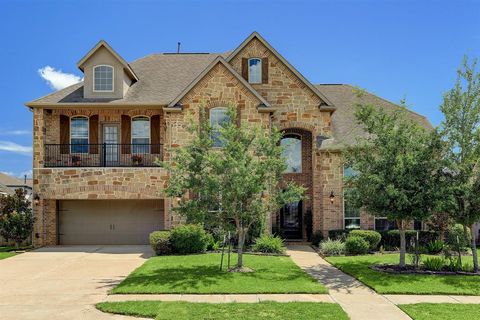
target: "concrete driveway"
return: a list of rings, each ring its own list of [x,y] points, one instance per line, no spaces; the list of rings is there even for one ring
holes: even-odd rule
[[[110,319],[126,319],[130,317],[109,315],[96,310],[94,304],[105,300],[108,291],[124,279],[128,274],[141,265],[153,254],[149,246],[61,246],[57,247],[44,248],[17,255],[0,261],[0,316],[1,320],[20,319],[24,320],[31,319],[93,319],[97,320]]]

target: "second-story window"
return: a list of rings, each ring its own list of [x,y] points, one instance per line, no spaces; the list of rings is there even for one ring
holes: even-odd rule
[[[150,153],[150,119],[145,116],[140,116],[132,118],[132,135],[131,133],[132,141],[132,153]]]
[[[248,60],[248,82],[251,83],[255,84],[262,83],[262,65],[261,67],[262,60],[258,58],[252,58]]]
[[[94,91],[103,92],[109,92],[113,91],[113,67],[106,65],[100,65],[94,67]]]
[[[228,121],[228,119],[227,108],[221,107],[216,107],[209,110],[210,125],[212,129],[212,133],[213,147],[223,147],[223,142],[220,137],[220,127]]]
[[[283,157],[285,158],[287,167],[285,173],[302,173],[302,143],[301,136],[292,134],[287,134],[281,139],[281,144],[284,148],[283,153]]]
[[[70,119],[70,135],[71,153],[88,153],[88,142],[89,144],[88,135],[88,118],[84,116],[77,116]]]

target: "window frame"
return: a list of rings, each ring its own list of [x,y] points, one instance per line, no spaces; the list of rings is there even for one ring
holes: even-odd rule
[[[130,123],[131,121],[130,132],[131,140],[130,142],[132,147],[131,152],[133,154],[150,154],[151,152],[151,117],[150,117],[146,115],[139,115],[131,117]],[[147,133],[148,131],[148,136],[147,151],[141,153],[135,152],[133,151],[135,150],[134,145],[135,145],[133,141],[134,137],[134,136],[133,132],[134,128],[133,124],[135,118],[144,118],[148,119],[148,128]],[[135,137],[137,139],[144,139],[147,137]],[[144,144],[139,144],[142,145]]]
[[[85,115],[74,115],[76,116],[71,116],[69,119],[69,131],[70,153],[73,154],[87,154],[89,153],[88,148],[90,143],[89,138],[90,134],[89,129],[90,126],[89,117]],[[87,138],[86,136],[87,141],[86,146],[87,144],[87,151],[85,152],[74,152],[72,146],[77,145],[72,143],[72,131],[73,133],[72,126],[72,120],[77,119],[75,118],[80,118],[87,119]],[[76,139],[84,139],[84,137],[76,137]]]
[[[289,138],[291,138],[299,140],[300,144],[300,170],[297,172],[293,172],[285,171],[284,174],[299,174],[303,173],[303,142],[302,135],[297,133],[285,133],[280,140],[280,145],[282,142],[282,140]]]
[[[262,75],[263,67],[263,62],[261,58],[256,57],[253,57],[249,58],[247,63],[248,71],[247,73],[248,77],[248,83],[253,84],[262,84],[262,80],[263,74]],[[253,60],[258,60],[259,62],[259,77],[258,82],[255,82],[251,81],[250,65],[250,61]]]
[[[208,110],[209,122],[209,124],[212,130],[212,134],[214,134],[219,131],[217,131],[212,124],[212,111],[215,110],[223,110],[225,111],[225,115],[228,119],[228,108],[226,107],[213,107]],[[219,146],[216,146],[214,137],[212,135],[213,145],[214,143],[213,148],[223,148],[223,144]],[[218,123],[217,125],[219,125]]]
[[[92,80],[93,86],[93,92],[114,92],[115,90],[115,69],[113,66],[105,64],[101,64],[99,65],[95,65],[93,68],[92,77],[93,75],[93,82]],[[112,89],[110,90],[96,90],[95,87],[96,80],[95,77],[95,69],[99,67],[110,67],[112,70]]]

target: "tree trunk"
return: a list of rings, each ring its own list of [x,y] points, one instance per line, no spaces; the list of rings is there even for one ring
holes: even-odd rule
[[[473,265],[474,271],[475,273],[479,271],[478,263],[477,246],[476,248],[475,230],[474,225],[473,223],[470,227],[471,235],[471,245],[472,253]]]
[[[399,264],[400,268],[404,268],[405,266],[406,245],[405,226],[405,221],[403,220],[399,220],[400,223],[398,224],[399,228],[400,242],[400,259]]]
[[[243,266],[243,247],[244,247],[246,231],[242,228],[239,228],[238,233],[238,257],[237,268],[241,269]]]

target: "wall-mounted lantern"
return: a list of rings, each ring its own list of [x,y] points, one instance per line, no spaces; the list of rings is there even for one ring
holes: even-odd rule
[[[329,197],[330,201],[330,203],[334,204],[333,203],[335,198],[334,192],[332,190]]]
[[[33,198],[33,202],[35,206],[39,205],[40,203],[40,198],[38,194],[35,194]]]

